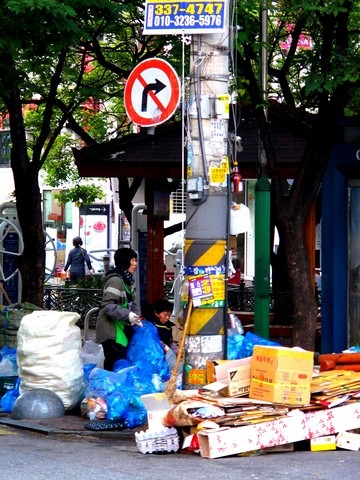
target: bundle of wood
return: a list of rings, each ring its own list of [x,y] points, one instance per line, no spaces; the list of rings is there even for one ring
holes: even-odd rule
[[[356,372],[360,372],[360,352],[358,353],[341,353],[323,354],[319,355],[318,359],[320,367],[320,372],[323,372],[331,370],[347,370]]]

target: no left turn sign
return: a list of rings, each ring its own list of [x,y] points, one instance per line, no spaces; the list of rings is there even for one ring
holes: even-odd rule
[[[170,64],[162,59],[152,58],[139,63],[132,71],[126,83],[124,94],[125,107],[128,117],[136,124],[144,127],[157,125],[163,123],[173,115],[180,101],[180,81],[176,72]]]

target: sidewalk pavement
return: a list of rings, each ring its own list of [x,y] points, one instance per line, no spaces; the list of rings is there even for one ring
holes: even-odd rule
[[[56,418],[30,419],[17,420],[11,419],[11,414],[9,413],[0,412],[0,425],[6,425],[10,427],[22,429],[47,435],[72,435],[86,437],[92,437],[108,439],[117,439],[135,441],[135,431],[146,430],[147,426],[146,425],[129,430],[129,429],[122,430],[118,429],[102,430],[91,430],[86,428],[85,425],[89,420],[81,417],[80,415],[66,414],[62,417]]]
[[[17,420],[11,419],[11,414],[0,411],[0,425],[6,425],[10,427],[22,429],[49,435],[59,434],[64,435],[79,435],[85,437],[108,438],[117,438],[125,440],[135,441],[135,431],[146,430],[147,425],[133,429],[119,430],[120,429],[102,430],[90,430],[84,427],[91,420],[80,417],[80,414],[66,413],[64,417],[56,418]],[[91,327],[87,334],[87,340],[95,338],[95,330]],[[82,336],[84,339],[84,332],[82,328]]]

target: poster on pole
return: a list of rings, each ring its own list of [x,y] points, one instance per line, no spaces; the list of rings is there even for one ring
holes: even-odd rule
[[[208,0],[199,0],[193,1],[185,0],[146,0],[145,5],[145,14],[143,34],[147,35],[160,34],[191,34],[220,33],[225,31],[228,0],[218,0],[214,1]]]

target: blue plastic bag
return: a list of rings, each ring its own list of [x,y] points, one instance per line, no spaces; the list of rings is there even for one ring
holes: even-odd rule
[[[123,359],[119,359],[114,363],[113,370],[115,372],[119,372],[119,371],[124,369],[130,366],[130,364],[127,360]]]
[[[139,371],[138,374],[143,380],[147,379],[150,382],[153,374],[159,374],[162,381],[167,381],[170,377],[170,371],[160,339],[155,325],[148,321],[143,320],[143,328],[135,328],[135,332],[127,348],[127,359],[131,365],[136,365]]]
[[[120,390],[126,381],[127,376],[130,371],[136,369],[136,366],[131,366],[123,369],[117,372],[112,372],[96,367],[92,369],[89,375],[88,380],[88,385],[86,391],[88,393],[94,394],[95,393],[99,396],[105,397],[114,391]]]
[[[94,367],[89,376],[89,382],[86,393],[86,397],[96,398],[100,397],[106,402],[106,419],[114,421],[121,422],[125,428],[132,428],[143,425],[147,418],[147,413],[145,408],[140,399],[141,395],[155,392],[154,386],[140,375],[136,366],[130,366],[116,372],[112,372]],[[126,366],[126,361],[121,363]]]
[[[277,342],[271,341],[263,338],[251,332],[247,332],[241,345],[239,352],[239,358],[245,358],[249,357],[253,355],[253,351],[254,345],[275,346],[282,346]]]
[[[245,337],[241,334],[236,334],[238,335],[233,335],[228,337],[227,340],[227,358],[228,360],[232,360],[239,359],[240,358],[242,345]]]
[[[145,407],[140,398],[143,394],[154,393],[154,386],[145,382],[137,376],[137,370],[131,370],[128,374],[125,382],[120,389],[114,391],[105,397],[108,410],[107,413],[107,419],[110,420],[122,422],[125,427],[130,429],[144,424],[147,419],[147,412]]]
[[[1,399],[0,404],[1,408],[3,412],[11,413],[15,402],[17,398],[18,398],[20,394],[19,390],[20,386],[20,378],[18,377],[15,384],[14,388],[6,392]]]
[[[85,384],[88,385],[89,381],[89,377],[91,372],[95,367],[96,369],[96,364],[86,364],[84,365],[83,366],[84,376]]]

